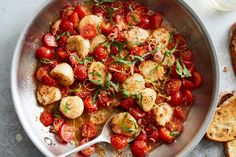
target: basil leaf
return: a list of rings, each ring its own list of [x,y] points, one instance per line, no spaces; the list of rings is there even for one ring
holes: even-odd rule
[[[70,112],[70,105],[67,101],[65,105],[64,111],[66,114],[69,110]]]
[[[53,62],[51,60],[44,58],[43,58],[39,60],[41,63],[46,64],[51,64]]]
[[[180,132],[178,131],[174,131],[170,133],[171,136],[178,137],[180,134]]]
[[[171,31],[173,32],[170,32],[169,44],[170,43],[173,41],[173,37],[175,33],[176,32]]]
[[[131,5],[129,5],[129,8],[131,12],[131,14],[135,22],[139,22],[137,18],[134,13],[133,9]]]
[[[93,95],[93,100],[92,100],[95,105],[96,101],[96,100],[99,93],[101,89],[102,88],[98,87],[95,92],[94,97]]]
[[[181,78],[186,77],[191,77],[192,76],[190,72],[185,65],[182,60],[182,58],[180,58],[181,64],[178,59],[176,62],[176,72],[179,73],[177,74],[181,76]]]
[[[177,74],[181,76],[182,78],[183,73],[183,69],[180,63],[179,64],[179,60],[177,60],[176,63],[176,70]]]
[[[68,37],[71,36],[70,32],[66,31],[68,32],[64,32],[56,36],[55,35],[55,39],[56,41],[60,39],[62,36],[67,35]]]

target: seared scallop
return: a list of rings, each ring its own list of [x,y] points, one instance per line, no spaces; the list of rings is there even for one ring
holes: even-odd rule
[[[62,98],[60,105],[60,110],[63,114],[65,116],[68,118],[73,119],[75,119],[82,115],[82,114],[84,110],[84,104],[81,98],[77,96],[70,96]]]
[[[84,27],[88,25],[94,25],[95,29],[96,28],[100,27],[100,25],[102,21],[102,17],[95,15],[88,15],[84,17],[83,18],[79,23],[78,28],[80,32],[81,32]]]
[[[107,39],[105,36],[101,35],[98,35],[94,37],[91,42],[90,52],[93,52],[95,48],[104,43],[108,40]]]
[[[155,105],[155,101],[157,96],[156,91],[150,88],[146,88],[144,89],[139,93],[138,98],[138,103],[141,108],[146,112],[147,112],[151,111],[154,105]]]
[[[106,79],[106,67],[103,63],[99,62],[93,62],[89,68],[88,71],[88,77],[90,81],[97,85],[102,85],[102,87],[105,83]]]
[[[169,43],[170,36],[170,32],[166,29],[162,27],[160,27],[155,30],[154,31],[152,34],[159,44],[163,45],[164,47],[168,47],[167,46]]]
[[[164,126],[169,122],[171,121],[174,110],[173,109],[168,103],[161,103],[157,105],[156,104],[153,108],[153,111],[154,119],[158,125],[163,126]]]
[[[108,120],[111,115],[113,111],[114,110],[110,110],[106,108],[102,108],[98,110],[99,111],[89,113],[89,121],[94,124],[97,125],[103,124]]]

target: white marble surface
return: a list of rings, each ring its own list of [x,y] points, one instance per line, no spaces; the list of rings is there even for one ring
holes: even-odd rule
[[[45,0],[0,0],[0,157],[14,157],[43,156],[31,142],[23,130],[21,126],[14,110],[10,92],[10,73],[11,59],[13,54],[14,48],[20,33],[24,26],[37,9]],[[236,89],[236,79],[233,74],[228,51],[228,32],[231,25],[236,19],[236,12],[221,12],[214,9],[210,4],[210,0],[184,0],[189,4],[202,20],[212,38],[216,48],[220,66],[220,91],[230,91]],[[200,143],[188,157],[224,157],[223,148],[221,144],[213,143],[203,140]],[[229,71],[226,73],[223,72],[224,67],[228,67]]]

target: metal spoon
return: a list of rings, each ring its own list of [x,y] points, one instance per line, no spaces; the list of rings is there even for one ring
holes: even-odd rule
[[[110,143],[111,132],[110,127],[110,122],[112,119],[116,114],[115,114],[111,116],[105,124],[100,135],[91,141],[71,150],[65,153],[58,156],[59,157],[65,157],[78,152],[90,146],[100,142],[105,142]],[[134,138],[129,138],[128,142],[130,142],[134,140]]]

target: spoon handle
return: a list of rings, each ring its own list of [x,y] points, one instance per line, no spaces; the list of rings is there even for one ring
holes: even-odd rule
[[[72,154],[76,153],[90,146],[99,142],[102,142],[103,141],[101,137],[102,136],[98,136],[98,137],[92,140],[93,141],[89,141],[89,142],[84,144],[69,151],[65,153],[58,156],[56,157],[65,157]]]

